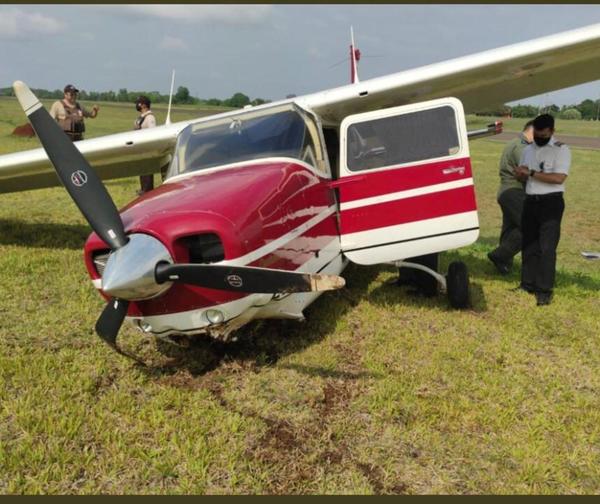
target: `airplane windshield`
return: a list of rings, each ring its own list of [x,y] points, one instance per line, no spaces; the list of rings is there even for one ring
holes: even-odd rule
[[[218,166],[246,161],[272,157],[288,157],[306,160],[307,142],[310,142],[304,117],[291,105],[287,106],[243,113],[236,115],[190,125],[183,130],[179,136],[173,161],[169,170],[169,176],[192,172]]]

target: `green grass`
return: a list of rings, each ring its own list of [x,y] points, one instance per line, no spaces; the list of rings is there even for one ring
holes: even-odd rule
[[[600,121],[568,120],[560,119],[556,119],[555,123],[555,127],[557,134],[593,137],[600,137]],[[475,129],[480,128],[497,120],[503,121],[503,131],[512,131],[517,132],[521,131],[524,125],[529,119],[525,118],[510,118],[512,119],[491,117],[468,115],[467,122],[470,129]]]
[[[391,267],[349,267],[345,273],[348,289],[323,295],[307,312],[306,323],[266,321],[243,328],[238,341],[227,345],[201,340],[189,350],[181,350],[144,338],[128,326],[121,332],[123,346],[143,357],[149,366],[143,368],[114,353],[93,334],[93,325],[104,304],[88,280],[80,251],[89,229],[61,188],[2,195],[0,212],[0,493],[596,493],[600,492],[600,324],[600,264],[580,259],[580,249],[600,249],[597,188],[600,184],[600,151],[573,150],[573,168],[567,184],[567,206],[559,250],[556,298],[551,307],[537,308],[530,295],[510,293],[519,276],[497,277],[484,255],[496,244],[501,216],[496,201],[497,163],[503,145],[483,139],[471,144],[481,222],[481,239],[473,246],[441,255],[444,269],[451,260],[464,259],[471,272],[473,308],[462,312],[450,311],[444,298],[418,299],[390,283],[396,274]],[[134,197],[138,181],[128,178],[106,184],[119,207]],[[109,129],[113,113],[123,127],[136,115],[132,109],[102,107],[96,126]],[[6,122],[24,123],[18,114],[2,109],[1,152],[31,147],[8,138]]]
[[[97,102],[100,108],[98,116],[94,119],[86,119],[86,138],[92,138],[118,132],[127,131],[133,129],[133,123],[139,114],[135,109],[134,104],[103,102]],[[15,98],[5,97],[0,97],[0,154],[40,147],[37,138],[28,139],[12,137],[11,134],[15,127],[27,123],[27,119]],[[173,106],[171,116],[171,122],[182,121],[230,110],[224,107],[202,106]],[[152,108],[158,124],[164,124],[167,113],[167,104],[156,104]],[[82,105],[90,110],[94,102],[81,101]],[[42,100],[48,110],[55,100]]]

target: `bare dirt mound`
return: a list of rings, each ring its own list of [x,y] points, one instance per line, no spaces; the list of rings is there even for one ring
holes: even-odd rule
[[[25,137],[30,138],[35,136],[35,132],[32,127],[31,124],[27,123],[26,124],[18,126],[13,130],[12,135],[21,137]]]

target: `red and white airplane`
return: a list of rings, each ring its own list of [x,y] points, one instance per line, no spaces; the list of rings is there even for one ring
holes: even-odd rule
[[[24,83],[15,81],[14,90],[44,148],[0,156],[0,193],[64,184],[94,231],[85,244],[85,263],[95,287],[109,300],[95,328],[101,337],[116,348],[117,334],[125,316],[145,333],[164,338],[200,334],[223,337],[255,318],[302,318],[303,310],[325,290],[344,286],[340,275],[349,261],[364,265],[393,262],[405,266],[404,259],[469,245],[477,239],[479,226],[465,118],[467,112],[600,78],[600,25],[595,25],[361,82],[300,97],[200,119],[71,143]],[[100,180],[157,172],[168,165],[165,183],[118,211]],[[411,266],[428,271],[447,290],[452,304],[460,308],[468,302],[466,267],[454,262],[447,277],[416,263]]]

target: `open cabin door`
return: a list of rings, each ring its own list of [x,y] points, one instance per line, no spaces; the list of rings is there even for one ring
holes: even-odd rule
[[[349,116],[341,123],[340,160],[340,178],[334,184],[339,188],[341,244],[344,254],[353,262],[366,265],[399,260],[460,247],[473,243],[478,237],[479,228],[464,112],[461,102],[453,97]]]

